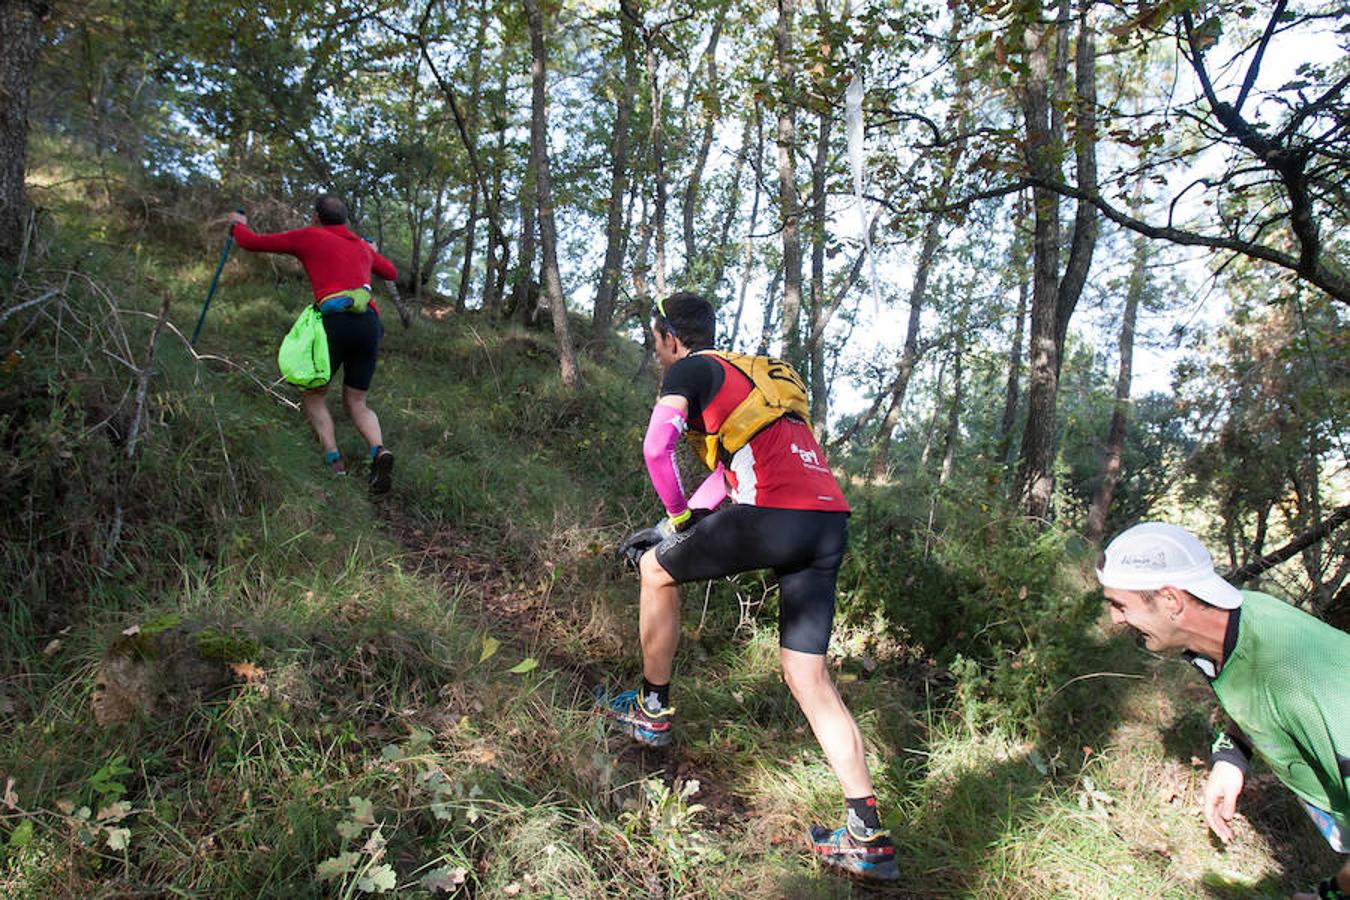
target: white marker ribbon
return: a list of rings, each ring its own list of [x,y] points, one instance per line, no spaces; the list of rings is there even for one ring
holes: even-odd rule
[[[849,158],[852,172],[854,191],[864,246],[869,259],[871,289],[874,305],[874,312],[879,312],[881,306],[875,256],[872,246],[866,206],[863,195],[864,177],[864,120],[862,106],[865,89],[859,72],[855,71],[846,92],[846,120]]]

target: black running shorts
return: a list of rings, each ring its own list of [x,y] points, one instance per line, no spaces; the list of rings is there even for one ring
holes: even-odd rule
[[[355,390],[368,391],[376,368],[378,349],[384,330],[378,313],[368,308],[364,313],[337,312],[324,314],[322,318],[327,337],[331,371],[335,374],[340,367],[344,370],[343,385]]]
[[[826,652],[831,634],[837,576],[847,544],[848,513],[771,508],[730,503],[655,547],[656,559],[678,584],[766,568],[774,570],[780,587],[780,647],[821,656]]]

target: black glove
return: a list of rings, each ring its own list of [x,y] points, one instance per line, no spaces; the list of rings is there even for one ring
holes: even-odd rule
[[[677,525],[671,517],[664,518],[654,526],[642,529],[632,535],[620,544],[617,551],[620,557],[636,567],[641,556],[648,550],[675,534],[687,530],[711,513],[711,510],[690,508],[687,516],[682,517]]]
[[[660,533],[659,526],[641,529],[631,535],[618,546],[617,554],[635,568],[641,557],[646,551],[660,543],[666,537]]]

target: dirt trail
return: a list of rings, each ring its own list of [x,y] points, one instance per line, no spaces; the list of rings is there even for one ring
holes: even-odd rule
[[[400,509],[389,504],[382,513],[390,530],[408,552],[415,574],[436,579],[472,602],[474,615],[492,623],[492,631],[506,640],[534,646],[540,663],[556,671],[566,681],[579,705],[590,703],[595,685],[607,685],[614,677],[599,660],[578,657],[565,651],[568,624],[551,613],[546,596],[518,587],[521,575],[504,570],[493,559],[484,557],[464,533],[447,524],[431,527],[417,522]],[[696,778],[701,786],[698,797],[720,829],[746,815],[747,803],[725,784],[725,778],[701,764],[682,746],[658,750],[619,740],[613,746],[619,759],[634,766],[645,776],[658,775],[669,784]]]
[[[384,504],[381,513],[390,532],[406,550],[415,575],[437,579],[446,589],[469,601],[471,615],[491,624],[491,630],[504,641],[531,646],[541,665],[552,668],[569,688],[579,706],[591,703],[594,686],[611,682],[613,675],[601,659],[579,657],[566,651],[571,626],[553,613],[547,595],[521,587],[524,574],[503,569],[498,560],[483,554],[468,535],[447,523],[433,526],[418,521],[394,504]],[[658,776],[670,787],[696,779],[701,785],[695,801],[705,807],[708,829],[729,844],[742,838],[751,806],[725,775],[700,760],[683,744],[661,749],[643,747],[616,734],[609,747],[619,762],[637,770],[644,777]],[[902,885],[880,887],[856,882],[851,885],[851,896],[862,898],[931,897],[942,895],[908,888]],[[800,845],[804,858],[810,853],[798,828],[781,828],[769,837],[772,845]],[[933,680],[931,671],[919,677]]]

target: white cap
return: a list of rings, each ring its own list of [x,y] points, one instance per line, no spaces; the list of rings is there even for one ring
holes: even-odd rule
[[[1216,607],[1233,610],[1242,604],[1241,592],[1216,574],[1210,553],[1191,533],[1177,526],[1159,522],[1147,522],[1131,527],[1113,539],[1106,548],[1103,561],[1095,573],[1103,587],[1136,591],[1156,590],[1166,586],[1177,587]]]

